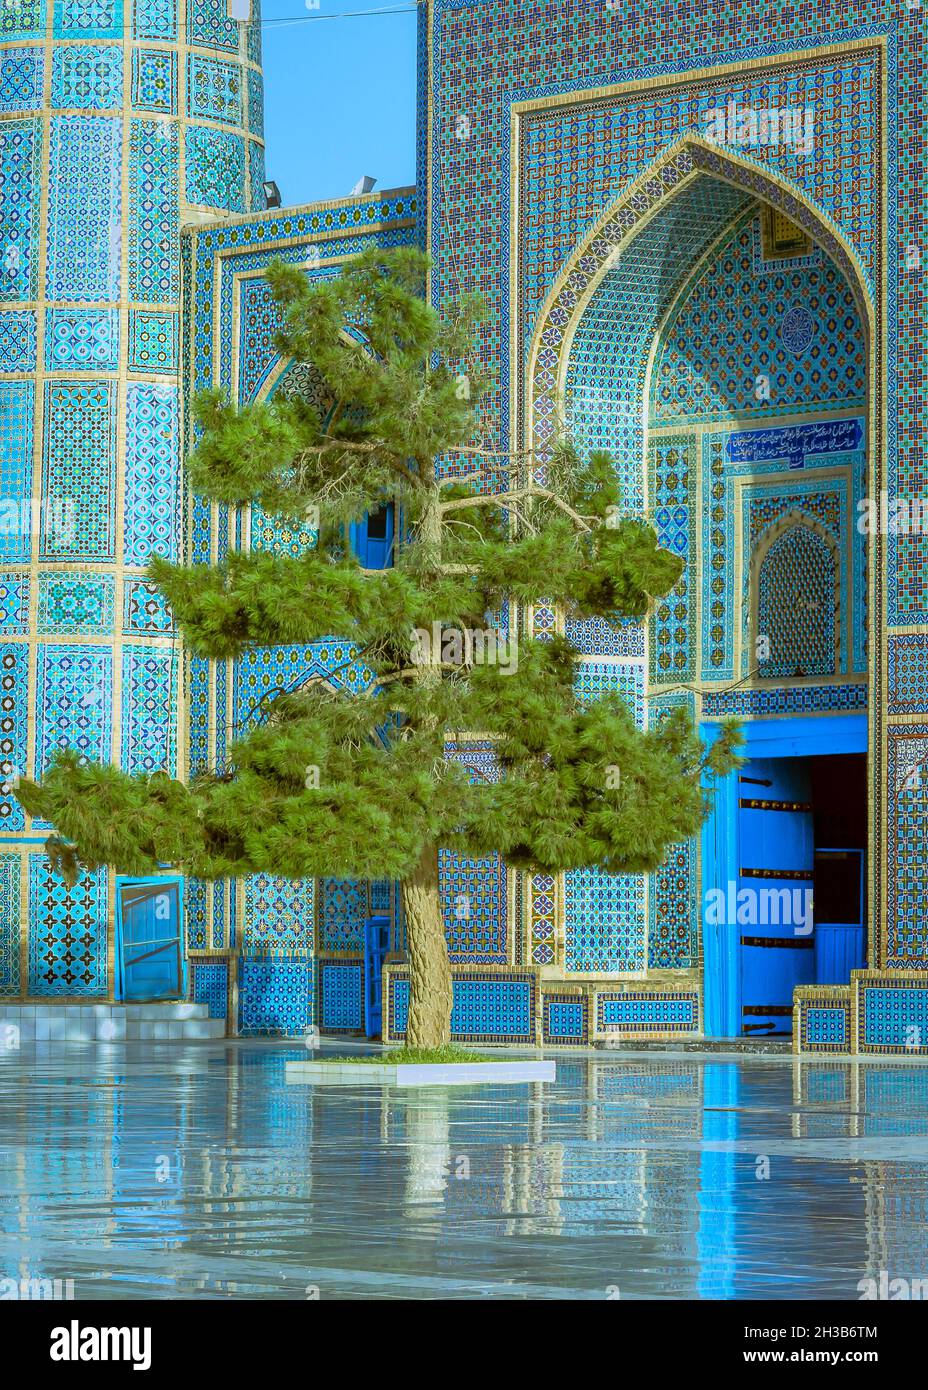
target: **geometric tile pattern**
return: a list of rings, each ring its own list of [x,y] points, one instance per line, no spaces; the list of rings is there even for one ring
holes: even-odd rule
[[[603,1032],[666,1033],[695,1031],[698,1025],[698,997],[694,991],[668,995],[652,991],[637,991],[622,994],[602,993],[597,994],[597,1030]]]
[[[805,1041],[810,1047],[823,1046],[847,1047],[849,1043],[848,1022],[848,1014],[846,1009],[842,1007],[809,1006],[807,1010]]]
[[[20,572],[2,572],[0,576],[0,632],[6,635],[24,634],[28,631],[30,580],[28,575]]]
[[[136,40],[155,40],[172,41],[178,38],[178,29],[177,0],[132,0],[133,27],[131,36]]]
[[[57,45],[52,54],[52,79],[51,104],[53,108],[95,110],[122,107],[122,48],[115,46],[98,47],[87,45]]]
[[[245,150],[242,136],[226,131],[200,126],[187,126],[185,141],[186,167],[186,197],[190,203],[233,212],[245,212]]]
[[[439,856],[439,886],[449,958],[454,963],[490,964],[507,962],[507,930],[508,920],[506,867],[498,854],[474,859],[440,849]]]
[[[34,385],[30,382],[0,382],[0,557],[8,561],[30,561],[33,526],[32,444]]]
[[[154,552],[168,559],[177,558],[179,542],[178,472],[176,458],[178,439],[178,395],[176,386],[130,382],[127,388],[125,512],[123,557],[126,564],[144,566]]]
[[[197,960],[191,962],[190,967],[192,978],[191,997],[194,1002],[207,1004],[209,1017],[213,1019],[226,1019],[228,1009],[228,989],[229,967],[227,961],[209,961]]]
[[[59,370],[68,371],[83,370],[116,371],[119,361],[119,324],[118,311],[113,309],[74,310],[68,309],[48,309],[46,317],[46,368],[51,371]]]
[[[44,634],[71,635],[109,634],[113,631],[115,588],[114,579],[109,575],[69,573],[65,574],[44,574],[39,576],[37,631]]]
[[[242,91],[242,70],[240,65],[205,57],[198,54],[189,54],[187,60],[187,115],[192,118],[203,118],[240,126],[243,118]]]
[[[107,382],[74,383],[47,381],[45,385],[45,432],[41,559],[113,560],[115,537],[116,433],[116,386]]]
[[[153,372],[172,374],[176,371],[178,363],[178,314],[173,311],[153,311],[134,309],[129,311],[129,370],[136,372]]]
[[[132,298],[143,303],[177,300],[179,294],[178,211],[178,138],[175,124],[156,121],[132,120],[131,125],[129,160],[129,291]]]
[[[769,545],[759,569],[756,628],[759,640],[765,636],[769,641],[768,655],[757,662],[759,675],[764,678],[829,675],[836,671],[836,622],[838,618],[836,584],[837,554],[820,535],[803,523],[790,526]]]
[[[863,330],[852,291],[836,266],[819,252],[821,264],[799,270],[791,258],[769,264],[760,275],[755,273],[755,243],[760,237],[760,217],[754,214],[730,239],[682,293],[672,319],[666,327],[652,374],[651,423],[702,421],[713,418],[817,410],[865,402],[867,385]],[[789,335],[790,314],[798,305],[814,322],[814,333],[799,340]],[[756,393],[759,375],[769,380],[769,392]],[[737,282],[737,299],[728,289]]]
[[[915,987],[909,982],[887,982],[883,984],[860,985],[860,1042],[862,1050],[881,1052],[912,1052],[928,1050],[928,987]]]
[[[486,973],[453,974],[453,1001],[451,1023],[451,1038],[461,1041],[491,1041],[535,1044],[536,975],[514,971]],[[405,1034],[409,1007],[409,981],[407,971],[395,968],[389,971],[384,1014],[385,1040],[396,1041]]]
[[[107,988],[106,928],[107,918],[107,869],[102,868],[83,876],[73,889],[68,889],[61,878],[53,873],[44,853],[29,854],[29,994],[37,996],[84,996],[105,995]]]
[[[586,995],[568,995],[542,994],[542,1014],[543,1042],[560,1045],[583,1045],[588,1042],[589,1000]]]
[[[889,731],[887,773],[890,813],[886,867],[888,899],[886,925],[885,958],[877,952],[877,960],[889,969],[928,970],[928,917],[924,911],[928,898],[928,857],[925,853],[925,826],[928,821],[928,724],[907,724],[891,727]]]
[[[565,909],[565,968],[569,973],[641,971],[645,965],[644,878],[639,875],[610,875],[597,868],[571,870],[564,877]]]
[[[691,436],[680,436],[650,444],[649,459],[652,518],[661,546],[682,558],[686,566],[673,591],[657,601],[652,622],[650,653],[650,679],[652,684],[677,682],[692,678],[695,670],[695,609],[691,588],[693,581],[693,518],[696,494],[695,441]]]
[[[93,301],[118,299],[120,270],[121,166],[122,121],[116,117],[59,115],[50,117],[48,252],[46,275],[46,292],[48,300]],[[88,185],[94,188],[93,198],[85,196]]]
[[[0,647],[0,778],[0,828],[10,831],[23,829],[25,822],[24,812],[13,794],[15,774],[25,772],[27,752],[28,710],[28,647],[21,643],[2,643]]]
[[[36,736],[35,774],[43,775],[55,750],[65,747],[73,749],[91,761],[109,762],[111,757],[112,681],[112,654],[107,648],[75,643],[71,644],[39,644],[37,662],[37,698],[38,724]]]
[[[368,901],[368,886],[366,882],[347,879],[323,878],[319,881],[320,900],[319,949],[323,952],[364,952],[364,924],[369,912]],[[308,945],[312,944],[311,924],[312,912],[306,919],[310,925]]]
[[[41,128],[38,121],[33,118],[3,122],[0,126],[0,226],[2,230],[2,273],[0,277],[0,301],[18,301],[34,299],[36,295],[39,255],[37,231],[41,182]]]
[[[34,311],[11,311],[0,312],[0,372],[25,372],[34,370],[36,365],[36,316]]]
[[[0,854],[0,997],[14,997],[20,994],[20,857],[16,854]]]
[[[247,876],[244,880],[244,904],[242,949],[247,953],[262,952],[270,949],[311,952],[313,947],[315,884],[314,879],[292,880],[263,873]]]
[[[122,650],[122,715],[121,766],[130,774],[147,776],[163,769],[174,775],[176,759],[174,712],[177,700],[177,652],[170,647],[147,647],[126,645]]]
[[[648,936],[648,965],[650,969],[689,968],[694,965],[698,927],[696,895],[696,850],[691,841],[670,846],[666,860],[651,878],[649,931]]]
[[[363,1028],[363,971],[361,963],[320,961],[318,965],[321,1001],[320,1020],[322,1029],[332,1031],[356,1031]]]
[[[890,714],[928,713],[928,634],[906,634],[890,637],[888,641],[888,679],[887,683],[888,709]]]
[[[173,114],[176,109],[177,68],[177,54],[172,51],[140,49],[132,53],[132,106],[136,109],[158,113]]]
[[[165,599],[155,585],[144,579],[125,577],[124,589],[123,632],[127,635],[161,635],[169,633],[173,630],[172,618]]]
[[[7,113],[41,109],[43,95],[44,53],[42,49],[22,48],[6,50],[0,57],[0,112]]]
[[[240,1031],[244,1036],[267,1035],[302,1036],[313,1023],[314,963],[311,955],[272,957],[242,957],[239,968],[239,993]]]

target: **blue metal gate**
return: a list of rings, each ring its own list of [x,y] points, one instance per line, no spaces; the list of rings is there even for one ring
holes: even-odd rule
[[[116,997],[127,1002],[150,1001],[183,998],[185,994],[181,894],[181,880],[176,878],[153,878],[138,880],[120,880],[117,885],[116,936]]]
[[[814,936],[811,909],[814,868],[814,833],[810,769],[803,758],[749,760],[738,774],[740,860],[737,897],[741,968],[742,1033],[749,1035],[791,1034],[793,993],[795,986],[815,982]]]

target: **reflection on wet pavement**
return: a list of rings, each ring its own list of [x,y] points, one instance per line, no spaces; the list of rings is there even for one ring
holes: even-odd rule
[[[298,1046],[233,1043],[184,1047],[81,1045],[0,1053],[0,1279],[73,1280],[75,1298],[198,1297],[826,1298],[856,1300],[866,1277],[920,1279],[925,1267],[928,1160],[928,1067],[915,1063],[797,1063],[785,1058],[706,1060],[694,1055],[558,1056],[557,1084],[417,1090],[286,1085],[283,1062],[307,1054]]]

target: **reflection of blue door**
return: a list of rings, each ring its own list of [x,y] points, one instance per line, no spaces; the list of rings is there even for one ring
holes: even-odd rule
[[[382,1032],[382,972],[384,960],[390,948],[390,938],[391,918],[379,915],[368,918],[365,923],[364,982],[364,1012],[365,1032],[368,1037],[379,1037]]]
[[[127,1002],[184,998],[184,974],[181,893],[181,880],[176,878],[149,878],[138,880],[118,879],[116,922],[116,997]]]
[[[738,925],[741,965],[742,1033],[750,1035],[790,1034],[791,1030],[794,986],[815,982],[815,963],[811,905],[814,864],[814,829],[809,765],[802,758],[752,759],[738,773],[740,865],[738,879]]]

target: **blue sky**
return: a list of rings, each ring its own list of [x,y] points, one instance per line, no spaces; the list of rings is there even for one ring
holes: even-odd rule
[[[378,190],[412,184],[415,179],[415,63],[416,19],[413,0],[317,0],[318,8],[306,9],[304,0],[265,0],[262,7],[267,159],[267,177],[278,182],[284,207],[348,195],[363,173],[376,177]],[[338,15],[386,8],[405,7],[405,12],[334,18]]]

